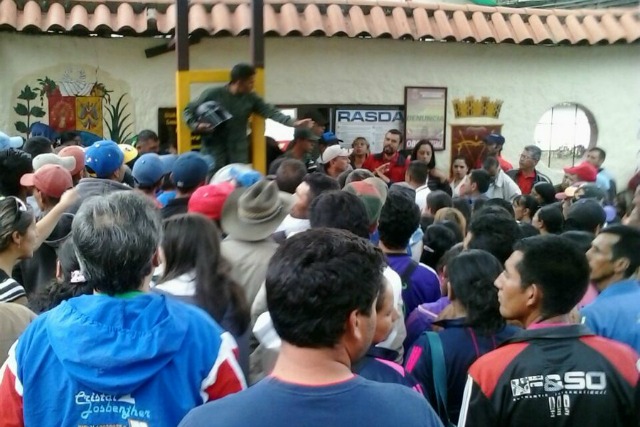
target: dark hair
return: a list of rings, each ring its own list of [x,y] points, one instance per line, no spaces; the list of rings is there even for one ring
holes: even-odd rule
[[[62,302],[74,297],[82,295],[89,295],[93,294],[93,290],[84,277],[80,275],[80,265],[77,259],[74,246],[71,239],[67,239],[60,247],[57,252],[57,258],[60,264],[62,275],[62,280],[53,279],[51,283],[45,288],[38,291],[29,298],[29,307],[36,313],[41,313],[53,309]]]
[[[420,211],[414,200],[399,192],[389,192],[387,199],[381,210],[378,228],[380,240],[388,249],[406,249],[411,237],[418,227],[420,222]]]
[[[598,152],[599,158],[604,162],[606,159],[606,151],[601,148],[597,147],[593,147],[588,150],[588,152]]]
[[[137,141],[146,140],[158,140],[159,138],[157,134],[153,131],[148,129],[145,129],[138,133],[137,137]]]
[[[275,176],[279,167],[287,158],[282,156],[280,156],[271,162],[268,167],[268,175]]]
[[[467,167],[469,171],[473,169],[472,165],[467,156],[463,155],[458,155],[454,157],[451,162],[451,164],[452,166],[454,162],[458,160],[463,160]]]
[[[531,237],[535,236],[540,235],[540,231],[530,223],[525,223],[523,222],[518,225],[520,232],[520,237],[523,238]]]
[[[324,192],[329,191],[336,190],[340,190],[340,188],[337,180],[321,173],[312,173],[305,176],[302,181],[309,185],[309,205],[317,197]]]
[[[541,208],[537,213],[538,219],[542,221],[547,232],[553,234],[558,234],[562,232],[564,223],[564,217],[561,209],[556,205],[549,205]]]
[[[480,249],[492,253],[503,265],[513,252],[513,245],[520,238],[518,225],[515,220],[503,211],[499,212],[494,212],[486,210],[482,210],[473,215],[469,228],[469,232],[472,233],[471,239],[468,244],[468,249]]]
[[[500,167],[500,164],[498,160],[495,156],[488,156],[484,159],[483,164],[483,170],[487,170],[492,167],[496,167],[496,168]]]
[[[483,169],[473,169],[470,174],[469,181],[476,184],[478,188],[478,191],[482,194],[486,193],[489,189],[491,182],[491,178],[487,171]]]
[[[451,196],[445,192],[441,190],[436,190],[428,193],[426,200],[427,208],[435,215],[440,209],[453,207],[453,201]]]
[[[285,241],[270,260],[266,278],[267,302],[275,330],[283,340],[298,347],[321,348],[334,347],[345,333],[345,323],[354,310],[366,316],[371,315],[374,301],[384,287],[383,272],[385,262],[383,254],[368,241],[360,238],[347,231],[323,228],[310,230],[295,235]]]
[[[403,136],[402,132],[397,129],[391,129],[386,132],[386,133],[390,133],[390,134],[399,136],[399,143],[401,144],[403,141]]]
[[[414,160],[410,162],[410,163],[407,169],[407,173],[411,180],[422,185],[426,183],[429,173],[429,169],[428,164],[422,161]]]
[[[427,145],[431,148],[432,154],[430,161],[426,164],[429,171],[436,167],[436,160],[435,151],[432,143],[429,140],[423,139],[418,141],[416,145],[413,149],[411,155],[411,159],[415,161],[417,158],[418,152],[423,145]]]
[[[24,203],[12,195],[7,197],[0,198],[0,252],[7,250],[13,241],[12,235],[16,232],[21,235],[25,234],[34,221],[34,215],[28,208],[24,212]]]
[[[293,195],[300,184],[307,173],[306,165],[302,161],[295,159],[286,159],[279,164],[276,173],[276,183],[280,191],[286,192]]]
[[[65,131],[67,132],[62,132],[59,137],[59,141],[61,145],[70,142],[74,141],[75,139],[76,138],[80,136],[80,132],[70,131]]]
[[[165,256],[165,271],[159,281],[161,283],[174,279],[184,274],[195,272],[196,289],[195,298],[198,306],[202,307],[216,322],[221,323],[224,317],[230,313],[233,320],[233,324],[238,330],[229,330],[234,336],[243,335],[250,323],[249,306],[242,288],[230,278],[231,267],[221,254],[220,247],[220,232],[214,222],[199,214],[183,214],[170,217],[163,222],[164,234],[162,245]],[[229,324],[224,326],[229,329]]]
[[[543,200],[543,204],[546,205],[553,204],[557,202],[555,197],[556,191],[555,187],[551,184],[547,182],[540,182],[535,184],[533,188],[541,197]]]
[[[463,242],[465,234],[462,230],[460,224],[455,220],[447,220],[438,221],[437,224],[441,224],[450,230],[454,233],[456,239],[455,244]]]
[[[361,238],[369,239],[369,220],[364,202],[355,195],[344,191],[328,191],[315,198],[311,204],[309,210],[309,219],[311,228],[335,228],[349,231]]]
[[[464,247],[463,243],[458,243],[450,248],[440,259],[437,264],[436,268],[437,274],[442,274],[445,267],[449,262],[451,260],[457,256],[464,251]]]
[[[22,150],[30,154],[34,158],[38,155],[47,153],[51,153],[53,150],[53,145],[52,141],[45,137],[41,136],[35,136],[27,139],[23,146]]]
[[[435,269],[441,257],[458,242],[458,240],[454,232],[445,225],[441,223],[428,226],[422,239],[424,246],[420,261],[430,267]]]
[[[603,229],[599,234],[611,234],[619,238],[617,242],[612,246],[613,261],[622,258],[627,258],[629,261],[629,266],[625,272],[625,277],[630,277],[637,271],[640,266],[640,231],[632,227],[623,225],[613,225]]]
[[[521,277],[521,284],[525,287],[534,284],[542,288],[543,300],[541,304],[542,316],[546,318],[569,313],[583,297],[589,282],[589,266],[585,255],[569,240],[560,236],[546,235],[527,238],[522,240],[515,245],[515,251],[522,252],[524,258],[515,266]]]
[[[33,173],[32,159],[31,155],[23,151],[11,148],[0,150],[0,194],[6,196],[20,196],[21,189],[20,180],[23,175],[29,173]]]
[[[447,263],[447,274],[453,293],[453,297],[461,302],[467,311],[466,324],[486,334],[494,333],[504,327],[505,321],[500,314],[497,290],[493,283],[502,272],[503,268],[499,260],[489,253],[481,250],[469,250],[461,253]]]
[[[472,213],[472,208],[467,198],[462,197],[457,197],[452,199],[452,207],[456,209],[462,213],[466,220],[467,225],[470,221]]]
[[[569,240],[581,251],[586,254],[586,253],[590,248],[595,236],[593,233],[585,231],[566,231],[560,235],[560,236]]]
[[[535,197],[528,195],[518,195],[513,199],[513,203],[519,206],[529,210],[530,214],[530,218],[532,218],[540,207]]]
[[[485,201],[482,207],[484,208],[495,207],[499,207],[503,209],[510,214],[511,217],[515,219],[515,212],[512,204],[508,201],[501,198],[493,198]]]
[[[234,66],[231,71],[231,77],[230,82],[234,83],[238,81],[242,81],[247,80],[252,77],[256,74],[256,68],[249,64],[241,63]]]

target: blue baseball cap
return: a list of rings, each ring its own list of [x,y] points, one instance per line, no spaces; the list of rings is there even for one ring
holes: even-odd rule
[[[322,137],[320,139],[319,143],[322,144],[329,146],[334,145],[336,145],[342,142],[333,132],[328,131],[328,132],[323,133]]]
[[[136,161],[132,170],[132,175],[139,187],[147,188],[152,187],[159,182],[166,173],[168,173],[164,163],[158,154],[154,153],[146,153],[139,157],[137,161]]]
[[[17,149],[23,146],[24,141],[21,136],[11,137],[4,133],[0,131],[0,149],[15,148]]]
[[[160,155],[160,160],[163,162],[165,170],[168,171],[167,173],[171,171],[176,160],[177,160],[178,156],[177,154],[163,154],[165,155]]]
[[[483,138],[483,142],[490,144],[504,145],[505,141],[505,138],[501,135],[495,133],[491,133]]]
[[[172,179],[178,188],[193,188],[202,183],[206,180],[208,169],[208,165],[204,159],[196,152],[188,152],[181,155],[176,159],[172,169]]]
[[[252,169],[243,169],[235,167],[231,169],[230,176],[236,181],[239,187],[249,187],[262,179],[263,177],[261,173]]]
[[[114,141],[106,140],[101,140],[88,147],[85,153],[85,165],[95,173],[97,178],[108,178],[122,166],[124,162],[124,153]]]

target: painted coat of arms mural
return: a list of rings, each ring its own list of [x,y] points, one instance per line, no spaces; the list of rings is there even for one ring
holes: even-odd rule
[[[129,141],[134,135],[134,130],[130,102],[126,89],[117,84],[115,88],[107,86],[107,83],[96,78],[91,80],[83,68],[67,68],[35,79],[34,83],[28,83],[20,87],[14,109],[17,119],[14,123],[15,129],[26,137],[36,135],[43,135],[53,139],[64,131],[75,131],[80,133],[85,143],[94,140],[106,138],[121,143]],[[50,75],[57,76],[52,79]]]

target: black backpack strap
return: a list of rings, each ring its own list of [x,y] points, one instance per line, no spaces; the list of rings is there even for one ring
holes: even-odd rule
[[[411,277],[417,268],[419,264],[419,263],[412,259],[411,258],[409,263],[400,276],[403,288],[404,289],[409,289],[408,288],[408,287],[411,283]],[[405,284],[406,284],[406,288],[405,288]]]

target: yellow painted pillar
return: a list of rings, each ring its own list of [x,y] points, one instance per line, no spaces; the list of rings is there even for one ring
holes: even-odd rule
[[[178,155],[191,150],[191,134],[190,129],[183,117],[184,108],[190,101],[190,82],[189,77],[190,71],[177,71],[176,76],[176,117],[177,147]]]
[[[266,168],[267,164],[266,151],[265,126],[265,120],[263,117],[253,114],[251,122],[252,136],[251,140],[252,148],[252,164],[254,169],[266,175],[267,171]],[[265,95],[265,75],[264,68],[256,68],[255,85],[255,92],[263,98]]]

